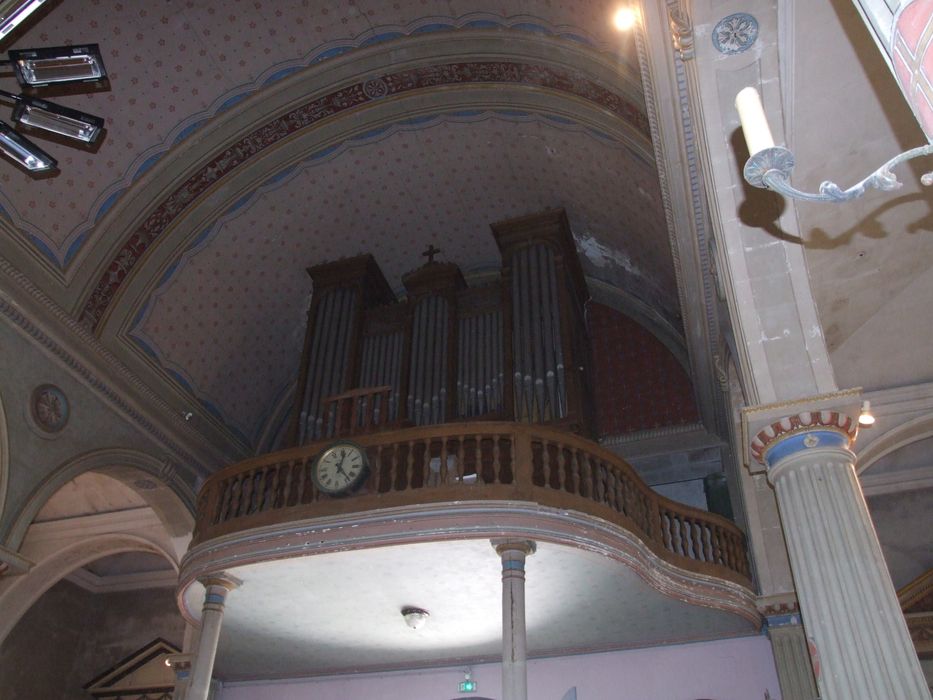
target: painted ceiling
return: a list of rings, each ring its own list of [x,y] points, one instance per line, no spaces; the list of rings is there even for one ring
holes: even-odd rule
[[[415,1],[106,3],[86,0],[59,4],[15,44],[19,46],[98,42],[113,86],[109,92],[59,98],[63,103],[107,117],[107,139],[96,154],[51,145],[62,173],[35,181],[9,165],[0,169],[0,203],[18,247],[17,258],[45,290],[146,381],[171,387],[249,451],[289,391],[297,370],[310,287],[304,267],[363,252],[373,253],[394,289],[430,243],[469,273],[495,270],[499,262],[489,223],[558,206],[567,209],[587,274],[679,325],[679,301],[634,43],[621,37],[609,26],[614,2],[509,1],[500,3]],[[262,107],[307,73],[320,87],[316,102],[300,95]],[[368,64],[360,77],[327,87],[331,66],[352,66],[356,56]],[[372,123],[360,116],[379,102],[398,106]],[[488,60],[456,61],[474,41]],[[534,56],[520,54],[520,45],[547,42]]]

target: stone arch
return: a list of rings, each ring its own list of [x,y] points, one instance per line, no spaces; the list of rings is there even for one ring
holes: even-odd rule
[[[82,454],[61,465],[36,488],[21,509],[5,540],[5,546],[15,552],[20,548],[29,526],[47,500],[66,483],[84,472],[94,471],[116,479],[139,494],[157,514],[170,537],[182,537],[191,533],[194,523],[195,495],[188,485],[181,481],[170,462],[162,461],[146,453],[126,448],[105,448]],[[146,489],[141,486],[141,480],[147,480]]]
[[[875,464],[884,457],[900,449],[918,441],[933,437],[933,414],[927,414],[904,423],[890,430],[866,445],[864,449],[857,450],[857,470],[860,474],[871,468]]]
[[[7,578],[0,583],[0,607],[5,612],[0,618],[0,644],[4,640],[21,618],[44,593],[64,577],[79,568],[102,557],[125,552],[145,552],[163,555],[178,571],[178,560],[167,547],[153,539],[130,533],[112,533],[89,537],[60,549],[32,567],[26,574]]]

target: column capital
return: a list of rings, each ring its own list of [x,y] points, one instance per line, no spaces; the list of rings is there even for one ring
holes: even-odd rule
[[[220,587],[224,589],[228,592],[237,588],[242,585],[242,581],[224,572],[223,573],[207,575],[197,579],[206,589],[213,587]]]
[[[857,438],[861,387],[797,400],[742,408],[742,440],[745,447],[745,463],[752,473],[760,473],[771,467],[783,458],[807,449],[833,447],[848,449]]]
[[[492,545],[501,558],[508,552],[512,551],[519,552],[526,556],[534,554],[536,550],[536,542],[527,540],[504,538],[491,539]]]

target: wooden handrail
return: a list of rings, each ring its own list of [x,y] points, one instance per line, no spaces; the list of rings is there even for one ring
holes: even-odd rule
[[[323,441],[250,459],[217,472],[208,479],[199,495],[194,544],[253,528],[319,517],[425,503],[470,500],[522,500],[602,518],[637,535],[651,550],[672,564],[750,586],[750,574],[744,535],[734,524],[720,516],[677,503],[654,492],[622,458],[581,437],[543,426],[507,422],[472,422],[372,432],[353,437],[366,451],[372,470],[363,487],[350,497],[334,498],[318,492],[309,473],[315,456],[333,440]]]

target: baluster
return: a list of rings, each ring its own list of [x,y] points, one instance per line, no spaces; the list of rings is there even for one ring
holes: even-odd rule
[[[564,446],[558,442],[555,446],[556,450],[557,463],[556,465],[558,480],[558,488],[561,492],[565,492],[566,478],[566,459],[564,453]]]
[[[673,529],[671,519],[666,511],[662,510],[660,513],[661,538],[664,546],[668,551],[673,551]]]
[[[493,470],[497,483],[503,483],[501,462],[500,443],[501,436],[497,434],[492,436],[492,452]]]
[[[449,477],[447,461],[448,447],[447,438],[442,436],[441,440],[439,472],[441,485],[447,485],[449,481]]]
[[[403,490],[410,489],[414,471],[414,447],[415,443],[412,439],[407,442],[408,448],[407,460],[405,476],[405,482]]]
[[[720,534],[720,528],[717,526],[711,526],[710,533],[712,556],[712,561],[718,564],[722,564],[722,552]]]
[[[569,449],[570,483],[570,487],[573,493],[579,496],[580,495],[580,475],[579,452],[571,448]]]
[[[476,474],[476,484],[480,485],[486,483],[484,476],[482,467],[481,442],[481,437],[477,435],[472,436],[473,446],[473,461]]]
[[[465,473],[465,436],[460,434],[457,438],[458,443],[457,448],[457,476],[458,482],[462,484]]]
[[[609,495],[608,502],[615,512],[619,512],[619,500],[618,496],[619,492],[618,475],[614,467],[610,464],[608,475],[608,491]]]
[[[704,539],[705,541],[704,532],[705,532],[704,523],[698,519],[694,519],[693,526],[694,553],[697,560],[702,561],[707,561],[707,554]]]
[[[252,472],[248,471],[241,476],[240,483],[240,494],[237,511],[235,512],[236,517],[242,517],[248,511],[249,501],[251,490],[251,480]]]
[[[230,479],[226,479],[221,482],[222,495],[220,505],[218,512],[215,518],[214,525],[225,521],[227,517],[227,513],[230,506],[232,495],[232,484]]]
[[[550,445],[543,438],[540,443],[541,444],[542,464],[542,473],[545,487],[550,487],[551,483],[550,451]]]
[[[249,510],[250,514],[260,511],[261,504],[264,496],[265,480],[266,469],[259,469],[255,470],[253,479],[254,483],[254,491]]]
[[[293,475],[295,463],[291,462],[285,462],[277,466],[276,479],[277,484],[281,484],[281,502],[279,507],[288,507],[291,495],[291,489],[294,477]],[[300,502],[301,494],[300,489],[296,495],[295,503]]]
[[[677,514],[680,538],[680,551],[681,555],[688,558],[692,558],[691,553],[691,537],[689,521],[682,514]]]
[[[390,451],[387,473],[387,483],[385,492],[391,492],[395,490],[395,486],[398,475],[398,444],[394,444],[387,447]]]
[[[278,508],[279,494],[279,487],[281,480],[280,473],[283,465],[279,463],[272,467],[272,475],[269,492],[269,496],[264,505],[264,511],[266,506],[271,510]]]
[[[604,491],[605,485],[603,479],[603,464],[601,461],[597,461],[595,468],[595,487],[596,502],[603,504],[605,494]]]

